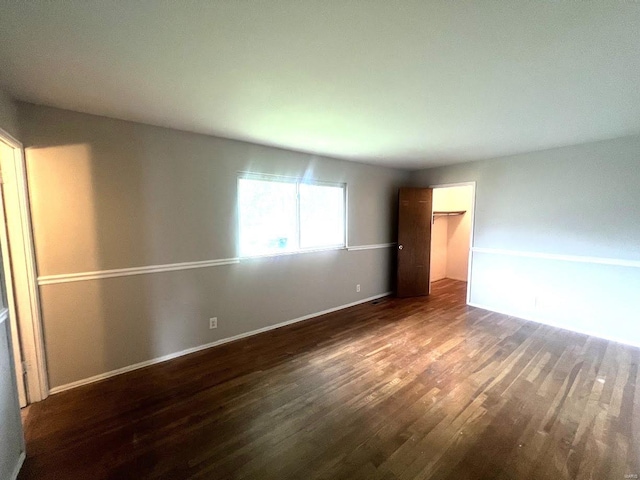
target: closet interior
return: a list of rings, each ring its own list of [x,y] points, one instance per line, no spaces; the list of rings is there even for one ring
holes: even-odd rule
[[[447,278],[456,280],[467,281],[468,273],[469,252],[471,241],[471,224],[474,189],[472,185],[462,185],[464,186],[439,187],[433,188],[433,213],[432,224],[430,277],[432,282]]]

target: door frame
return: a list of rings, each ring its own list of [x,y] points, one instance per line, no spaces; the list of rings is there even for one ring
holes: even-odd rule
[[[468,257],[467,288],[466,297],[466,305],[470,304],[472,284],[472,269],[474,240],[475,224],[476,193],[477,187],[477,181],[469,181],[467,182],[463,182],[429,185],[429,188],[433,189],[466,186],[471,186],[473,190],[472,193],[470,227],[470,237]]]
[[[4,194],[2,184],[2,178],[0,177],[0,250],[2,258],[2,272],[4,280],[4,294],[6,297],[6,305],[0,311],[0,324],[4,327],[3,322],[6,322],[8,326],[7,332],[10,336],[11,355],[13,359],[13,365],[16,382],[17,392],[19,404],[21,408],[27,405],[27,394],[22,350],[20,343],[19,327],[17,323],[17,318],[13,285],[13,277],[11,267],[11,258],[9,252],[9,246],[7,230],[7,224],[5,215]]]
[[[12,168],[2,172],[3,193],[7,195],[7,189],[3,187],[10,183],[14,183],[12,203],[19,208],[9,210],[9,215],[5,214],[7,232],[14,241],[10,252],[11,268],[13,277],[6,282],[11,283],[16,307],[19,313],[16,317],[24,370],[26,374],[26,403],[32,403],[48,398],[49,392],[47,369],[40,302],[32,227],[30,211],[24,150],[22,143],[0,127],[0,140],[13,149]]]

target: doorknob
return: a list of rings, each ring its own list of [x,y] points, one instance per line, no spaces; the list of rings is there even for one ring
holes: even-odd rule
[[[399,245],[398,248],[400,250],[404,249],[403,248],[403,245]]]

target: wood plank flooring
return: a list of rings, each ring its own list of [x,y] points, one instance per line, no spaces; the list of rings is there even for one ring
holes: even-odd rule
[[[52,396],[24,410],[28,456],[19,479],[431,479],[636,479],[640,473],[640,383],[638,379],[639,349],[465,306],[465,283],[445,280],[435,283],[431,297],[414,299],[388,298],[313,319]]]

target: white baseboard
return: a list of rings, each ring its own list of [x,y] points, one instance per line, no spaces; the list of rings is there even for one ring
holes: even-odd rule
[[[497,313],[522,319],[524,320],[546,325],[577,333],[595,337],[631,346],[640,348],[640,342],[635,342],[632,340],[611,336],[597,332],[590,331],[586,329],[572,328],[550,321],[537,318],[531,315],[526,315],[516,314],[501,309],[497,309],[489,306],[470,302],[466,303],[470,306]]]
[[[467,282],[468,280],[468,278],[466,277],[462,277],[448,276],[444,278],[446,278],[458,281],[462,281]]]
[[[14,469],[13,473],[11,477],[10,476],[11,480],[15,480],[17,479],[23,464],[26,458],[26,452],[22,451],[18,459],[18,461]]]
[[[467,282],[469,280],[465,277],[466,278],[458,278],[451,276],[441,276],[443,277],[435,278],[434,278],[429,281],[434,282],[446,279],[452,280],[461,281]]]
[[[306,320],[371,301],[391,295],[392,291],[379,294],[353,302],[310,314],[290,320],[226,338],[159,357],[100,374],[80,380],[52,388],[49,393],[52,395],[84,385],[92,383],[135,370],[177,358],[186,355],[231,342]]]

